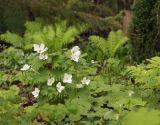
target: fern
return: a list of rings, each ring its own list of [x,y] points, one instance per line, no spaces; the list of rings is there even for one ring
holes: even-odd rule
[[[107,47],[109,51],[109,55],[112,57],[114,57],[119,48],[123,45],[124,45],[124,44],[128,39],[128,38],[123,36],[122,31],[118,30],[117,32],[113,32],[113,31],[110,33],[106,44],[107,44]]]
[[[122,31],[120,30],[116,31],[115,33],[115,31],[111,31],[107,39],[101,38],[103,37],[95,36],[91,36],[89,39],[93,42],[94,42],[97,47],[103,51],[104,55],[108,57],[108,58],[112,58],[115,57],[118,50],[118,49],[124,45],[128,39],[127,37],[123,36]]]
[[[52,50],[58,50],[62,48],[64,46],[71,43],[75,40],[75,37],[79,35],[82,30],[84,30],[84,29],[83,25],[81,28],[77,28],[74,26],[67,26],[67,22],[66,21],[62,21],[64,22],[57,23],[54,25],[42,26],[42,24],[38,22],[28,22],[25,24],[26,28],[26,31],[22,38],[19,35],[12,33],[9,32],[1,35],[0,38],[0,39],[12,44],[17,47],[19,47],[25,49],[30,49],[32,48],[34,43],[44,43]]]
[[[75,37],[78,36],[81,31],[75,27],[73,26],[68,27],[66,21],[58,23],[53,26],[52,25],[46,26],[45,26],[40,30],[36,31],[32,33],[31,32],[27,32],[27,34],[31,34],[29,35],[34,37],[32,39],[34,43],[37,42],[42,42],[46,44],[46,45],[54,50],[56,50],[60,49],[64,46],[74,41]],[[29,31],[28,29],[27,31]],[[32,26],[32,23],[31,24]]]
[[[0,35],[0,39],[9,43],[16,47],[20,47],[23,46],[23,38],[17,34],[12,33],[8,32],[5,34]]]
[[[146,64],[134,66],[131,66],[127,67],[127,74],[129,73],[131,78],[134,78],[135,79],[135,83],[138,84],[144,85],[144,87],[149,88],[155,88],[159,90],[160,82],[159,83],[160,77],[159,78],[160,70],[160,66],[159,68],[160,62],[160,57],[154,57],[150,59],[147,59],[148,63]]]
[[[96,44],[97,47],[102,50],[103,53],[106,53],[106,40],[104,38],[97,36],[91,36],[89,39]]]

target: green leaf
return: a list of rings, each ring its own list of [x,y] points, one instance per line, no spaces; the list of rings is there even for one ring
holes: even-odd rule
[[[124,125],[159,125],[160,123],[160,112],[159,110],[151,109],[143,108],[137,111],[138,112],[133,111],[129,113],[127,114],[129,115],[126,115],[122,123]]]
[[[12,44],[13,46],[18,47],[23,47],[23,38],[17,34],[12,33],[8,32],[5,34],[0,35],[0,39]]]

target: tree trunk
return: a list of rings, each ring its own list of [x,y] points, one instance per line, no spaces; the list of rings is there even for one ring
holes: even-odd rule
[[[128,10],[125,11],[125,16],[123,18],[123,23],[122,21],[123,25],[122,23],[123,27],[122,26],[123,30],[124,34],[128,35],[129,24],[133,14],[132,15],[132,11]]]

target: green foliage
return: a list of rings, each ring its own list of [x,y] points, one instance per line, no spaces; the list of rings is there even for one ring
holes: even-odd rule
[[[0,21],[0,32],[5,32],[6,30],[10,30],[10,31],[22,34],[24,30],[24,24],[25,22],[28,18],[28,13],[27,8],[18,2],[19,0],[12,1],[8,0],[0,0],[0,18],[1,16]]]
[[[110,20],[107,18],[115,17],[124,7],[122,3],[122,2],[115,1],[117,2],[112,2],[111,0],[107,1],[98,1],[82,0],[68,0],[50,1],[40,0],[38,4],[34,1],[27,0],[25,1],[20,1],[24,6],[28,6],[32,11],[33,15],[37,17],[41,17],[42,19],[46,21],[46,20],[52,22],[50,21],[56,20],[60,18],[61,20],[65,20],[69,21],[69,23],[77,25],[77,23],[81,23],[82,22],[89,25],[89,27],[93,28],[97,28],[98,27],[102,29],[107,28],[107,29],[111,27],[111,28],[116,29],[121,27],[120,21],[119,21],[122,16],[114,19]],[[45,9],[45,8],[49,8],[50,9]],[[131,5],[132,3],[128,4]]]
[[[159,110],[149,110],[145,108],[143,108],[141,109],[136,112],[135,111],[133,112],[128,113],[128,115],[124,118],[123,125],[136,125],[134,124],[139,125],[159,125],[160,123],[160,119],[159,121],[160,115],[160,114]]]
[[[21,38],[22,37],[17,34],[12,33],[8,32],[5,34],[3,34],[0,36],[1,40],[8,41],[6,42],[10,43],[16,47],[22,47],[23,45],[23,39]]]
[[[135,83],[139,85],[139,84],[142,85],[147,88],[154,88],[159,89],[160,85],[159,79],[160,69],[159,71],[160,66],[159,68],[160,61],[160,57],[154,57],[150,59],[147,59],[148,63],[146,65],[144,64],[136,66],[129,66],[127,70],[130,73],[131,77],[135,79]]]
[[[159,107],[157,100],[159,99],[159,92],[152,89],[145,89],[145,81],[141,83],[142,87],[132,86],[129,81],[128,81],[116,74],[116,70],[121,66],[119,53],[127,39],[127,38],[122,35],[121,31],[111,32],[107,40],[103,39],[98,42],[105,42],[105,46],[108,50],[101,50],[102,53],[108,52],[104,56],[97,61],[91,61],[92,57],[91,53],[85,53],[85,48],[76,46],[72,47],[72,43],[75,38],[79,34],[81,30],[79,30],[73,26],[68,26],[65,22],[57,23],[54,25],[49,25],[45,26],[40,23],[34,22],[26,22],[26,31],[22,37],[16,34],[11,33],[1,34],[1,39],[12,44],[12,45],[0,53],[0,65],[0,98],[1,102],[0,107],[0,122],[4,125],[42,125],[46,124],[50,125],[65,124],[85,124],[94,125],[101,124],[116,125],[131,124],[128,119],[132,120],[130,114],[143,107],[147,108],[153,111],[153,106],[158,109]],[[153,78],[157,79],[159,74],[158,67],[160,63],[158,57],[149,60],[150,64],[143,67],[148,67],[148,70],[157,70],[157,76],[153,75]],[[133,70],[136,70],[134,76],[132,73],[132,68],[128,70],[134,77],[137,72],[139,76],[141,71],[135,69],[140,66],[138,66]],[[99,67],[103,67],[108,73],[98,73]],[[156,120],[158,110],[150,113],[154,115]],[[90,48],[91,52],[101,49],[101,47],[97,47],[96,49]],[[93,42],[88,43],[96,46],[97,45]],[[115,78],[117,82],[115,80],[109,81],[111,79]],[[66,72],[68,76],[65,78]],[[142,111],[145,113],[149,111]],[[141,110],[139,110],[139,111],[141,115]],[[112,51],[109,47],[113,49]]]
[[[87,23],[87,27],[91,27],[103,29],[116,29],[121,26],[119,21],[122,16],[123,12],[117,15],[118,11],[125,5],[127,9],[130,9],[130,4],[133,0],[123,0],[117,1],[105,0],[59,0],[51,1],[39,0],[38,5],[35,1],[25,0],[16,0],[16,3],[5,0],[0,6],[0,15],[3,15],[1,21],[4,27],[0,26],[0,30],[5,30],[6,26],[10,31],[0,35],[1,40],[12,45],[0,52],[0,124],[7,125],[84,125],[156,125],[160,124],[159,98],[160,96],[160,80],[159,76],[160,72],[160,57],[153,57],[143,64],[135,66],[129,66],[125,72],[124,61],[128,51],[126,46],[128,38],[124,36],[121,30],[110,32],[107,38],[103,38],[98,36],[90,36],[87,42],[80,38],[82,33],[85,29],[83,22]],[[133,20],[139,21],[136,26],[131,28],[143,27],[143,31],[149,33],[149,30],[155,29],[154,32],[159,30],[158,16],[155,22],[155,15],[159,15],[159,1],[150,6],[150,4],[157,1],[147,1],[143,0],[137,2],[141,3],[145,2],[145,4],[141,5],[144,15],[138,12],[138,19],[135,15]],[[27,22],[25,25],[26,31],[22,33],[23,27],[21,30],[17,29],[22,35],[17,34],[12,32],[15,28],[12,23],[17,25],[18,21],[14,20],[10,22],[12,16],[16,18],[18,16],[25,18],[28,13],[25,9],[32,11],[28,16],[42,17],[44,22]],[[67,19],[67,21],[59,21],[51,25],[43,23],[50,20],[54,21],[60,19]],[[23,5],[23,9],[20,14],[13,14],[20,10],[19,5]],[[147,19],[145,13],[153,11],[149,16],[154,18]],[[13,13],[8,9],[12,3],[15,8],[10,9]],[[153,38],[153,34],[149,34],[146,39]],[[143,20],[138,20],[139,17],[144,17]],[[24,20],[17,27],[21,26]],[[151,25],[150,21],[156,24]],[[148,23],[144,23],[145,18]],[[158,34],[155,39],[159,37]],[[4,5],[7,5],[5,9]],[[76,23],[76,25],[70,25]],[[140,37],[138,36],[136,40]],[[135,10],[137,5],[136,3]]]
[[[18,124],[19,119],[19,115],[23,112],[20,111],[19,103],[20,103],[22,99],[18,96],[19,90],[17,86],[14,85],[8,88],[10,89],[7,90],[1,90],[0,93],[0,102],[1,100],[0,109],[0,120],[1,124],[5,125],[13,123],[11,124],[15,125]]]
[[[149,58],[156,55],[156,51],[157,53],[159,51],[159,47],[156,46],[159,44],[159,35],[158,31],[159,23],[159,18],[157,18],[157,15],[159,15],[159,11],[158,9],[160,4],[159,4],[158,0],[137,0],[135,3],[132,21],[130,25],[130,40],[132,52],[132,56],[134,60],[140,62],[146,58]]]
[[[113,31],[111,31],[106,41],[104,38],[97,36],[92,36],[91,35],[90,40],[95,43],[97,47],[101,49],[104,55],[108,58],[112,58],[116,57],[117,52],[118,54],[118,49],[124,45],[128,39],[126,36],[125,38],[121,30],[119,30],[115,32]]]
[[[120,21],[121,20],[123,15],[120,11],[124,10],[126,7],[126,9],[130,9],[132,5],[133,1],[134,0],[124,0],[116,1],[108,0],[106,1],[102,0],[98,1],[94,0],[95,1],[87,0],[55,0],[50,1],[42,0],[36,1],[24,0],[26,1],[18,0],[13,1],[7,0],[0,0],[1,5],[0,6],[0,18],[1,16],[0,23],[0,32],[6,32],[4,31],[9,30],[12,32],[23,34],[24,30],[24,23],[28,20],[34,20],[40,17],[43,21],[52,23],[60,19],[61,20],[66,20],[71,24],[75,24],[75,25],[83,23],[88,24],[88,26],[94,29],[98,27],[100,29],[117,29],[122,27],[122,25]]]
[[[1,53],[0,58],[6,60],[3,62],[1,62],[1,67],[4,70],[0,72],[0,75],[2,78],[0,82],[2,86],[7,86],[8,84],[19,83],[21,87],[21,91],[23,91],[23,95],[25,102],[29,103],[34,104],[35,100],[38,100],[38,105],[30,109],[24,111],[25,115],[21,115],[21,117],[28,117],[21,121],[24,125],[27,124],[26,119],[32,124],[34,120],[33,124],[40,121],[50,122],[50,120],[57,123],[64,122],[63,119],[67,116],[69,117],[69,121],[72,122],[79,121],[84,113],[86,114],[91,108],[91,104],[87,100],[82,98],[78,98],[77,95],[82,93],[80,87],[79,90],[76,86],[81,83],[82,78],[86,77],[92,80],[92,78],[96,73],[96,68],[93,66],[90,67],[90,64],[85,60],[86,54],[81,53],[80,59],[77,63],[71,60],[72,53],[70,49],[64,48],[68,43],[69,45],[80,32],[74,27],[67,27],[65,22],[60,23],[55,25],[55,27],[49,26],[43,26],[39,23],[34,23],[29,22],[25,25],[27,26],[26,32],[23,37],[10,33],[2,34],[1,39],[5,40],[13,45],[13,46],[6,49]],[[35,52],[35,46],[32,44],[36,44],[38,42],[40,45],[43,41],[48,49],[47,56],[47,60],[45,59],[41,60],[38,54],[32,51],[33,47]],[[72,74],[73,78],[72,83],[61,83],[66,88],[62,93],[56,90],[59,88],[57,87],[58,83],[64,81],[64,73]],[[40,89],[40,95],[41,95],[38,99],[34,98],[32,93],[36,87]],[[53,77],[55,78],[54,84],[51,86],[47,85],[48,80]],[[22,68],[24,64],[30,64],[31,68],[23,71]],[[87,86],[83,85],[81,89],[87,90]],[[20,121],[16,120],[14,124],[18,124]],[[14,110],[18,113],[18,107]],[[44,108],[46,107],[46,103],[48,104],[48,108]],[[47,116],[42,116],[42,114],[46,114]],[[79,105],[76,104],[79,100]],[[50,114],[46,113],[49,111]],[[32,113],[29,111],[32,110]],[[51,118],[48,116],[52,116]],[[10,124],[11,122],[7,123]]]
[[[111,31],[109,34],[107,39],[101,38],[103,37],[95,36],[90,36],[89,38],[92,43],[96,46],[96,48],[100,49],[101,53],[102,52],[98,59],[95,60],[100,60],[99,62],[101,66],[101,73],[103,74],[107,74],[109,78],[109,82],[112,83],[112,77],[116,75],[120,75],[122,63],[124,58],[124,52],[126,51],[125,46],[126,41],[127,43],[128,38],[125,36],[123,34],[121,30],[117,30],[119,31]],[[98,51],[98,53],[97,56],[99,53]]]
[[[19,47],[25,49],[30,49],[32,48],[32,44],[39,43],[43,43],[53,49],[52,50],[52,51],[60,49],[64,46],[68,44],[73,42],[75,39],[75,37],[79,35],[79,33],[83,31],[84,30],[84,26],[80,26],[82,27],[78,29],[75,27],[74,26],[68,27],[66,21],[65,21],[58,23],[53,26],[51,25],[46,26],[42,26],[42,24],[37,22],[27,22],[25,26],[26,26],[26,31],[24,35],[24,37],[22,37],[16,34],[8,32],[5,34],[0,35],[0,39],[8,42],[9,43],[10,43],[16,47]]]

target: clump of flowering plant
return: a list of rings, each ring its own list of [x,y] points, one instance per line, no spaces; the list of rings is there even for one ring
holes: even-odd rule
[[[5,59],[0,64],[0,69],[2,63],[5,70],[0,72],[0,84],[4,87],[0,93],[0,99],[2,103],[0,103],[1,110],[0,113],[0,123],[9,125],[12,124],[20,125],[37,124],[105,124],[111,123],[119,123],[125,112],[132,110],[137,106],[144,106],[145,102],[141,98],[137,97],[137,92],[133,91],[133,87],[124,85],[114,84],[110,85],[106,82],[108,78],[100,74],[97,70],[98,62],[91,59],[88,60],[88,56],[92,57],[84,52],[81,46],[73,45],[66,46],[75,40],[74,38],[80,33],[75,27],[71,27],[67,28],[67,26],[59,24],[54,26],[46,26],[42,27],[39,23],[29,22],[26,25],[27,29],[23,37],[16,34],[8,33],[1,36],[4,40],[9,41],[13,46],[0,53],[0,59]]]

